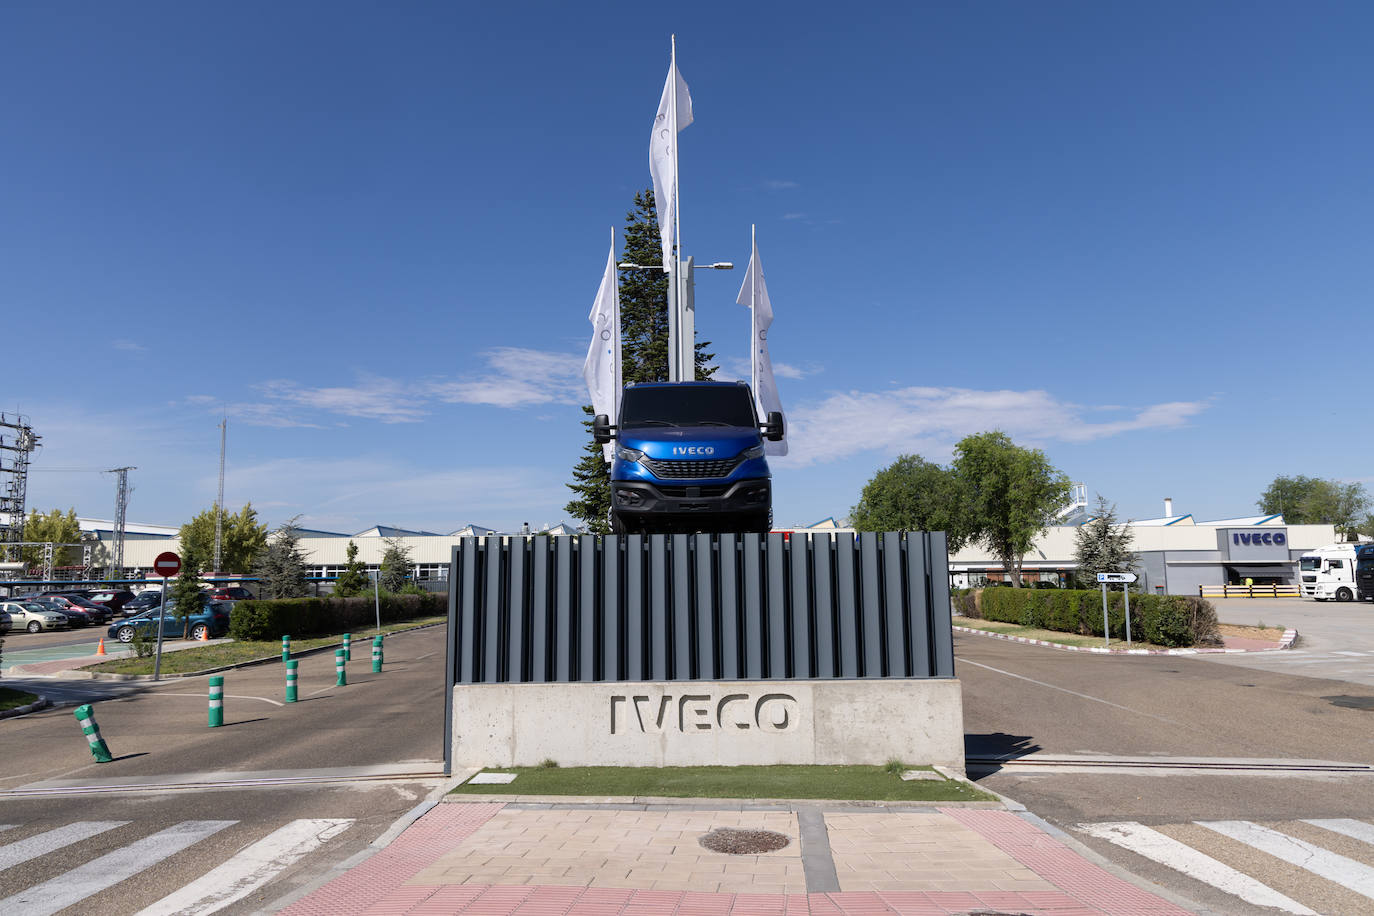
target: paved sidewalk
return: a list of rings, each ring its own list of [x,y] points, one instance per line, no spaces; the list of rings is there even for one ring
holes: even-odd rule
[[[1094,865],[1030,821],[1011,811],[963,808],[899,808],[795,804],[749,806],[704,800],[682,805],[617,805],[598,800],[569,799],[565,804],[526,804],[462,801],[438,804],[376,855],[281,911],[288,916],[367,914],[466,914],[470,916],[815,916],[944,916],[948,914],[1044,914],[1048,916],[1100,916],[1104,914],[1184,914],[1189,912]],[[777,831],[790,842],[776,851],[751,856],[712,852],[697,842],[703,833],[719,828]]]

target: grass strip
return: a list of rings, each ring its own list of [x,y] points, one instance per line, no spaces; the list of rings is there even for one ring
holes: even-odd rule
[[[1103,638],[1097,636],[1072,634],[1026,626],[1005,622],[954,616],[953,625],[1004,635],[1008,635],[1040,640],[1066,646],[1085,647],[1101,647],[1105,644]],[[1142,649],[1165,649],[1170,647],[1161,646],[1138,640],[1134,640],[1130,643],[1129,648]],[[1125,640],[1112,638],[1107,647],[1114,648],[1128,648]]]
[[[695,798],[804,798],[849,800],[914,801],[991,801],[996,799],[961,782],[947,779],[902,781],[899,773],[908,769],[931,771],[929,767],[887,766],[827,766],[779,765],[769,766],[637,767],[522,767],[491,770],[519,774],[511,784],[462,784],[450,794],[560,795],[577,796],[649,796]]]
[[[38,695],[11,688],[0,687],[0,712],[24,706],[37,701]]]
[[[271,656],[280,656],[281,644],[280,639],[273,641],[238,641],[162,653],[161,672],[165,674],[191,673],[213,668],[239,664]],[[153,674],[154,660],[152,656],[144,658],[128,658],[114,659],[90,666],[85,666],[80,670],[134,675]],[[341,634],[291,640],[292,655],[305,650],[338,644],[341,640]],[[388,634],[446,621],[446,616],[435,616],[384,624],[380,632]],[[366,629],[352,632],[356,658],[357,652],[370,653],[370,639],[378,633],[374,626]]]

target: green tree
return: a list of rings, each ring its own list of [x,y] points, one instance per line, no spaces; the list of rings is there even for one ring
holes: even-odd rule
[[[359,595],[371,590],[371,582],[363,563],[357,560],[358,546],[350,539],[346,550],[347,563],[335,583],[333,594],[338,597],[349,597]]]
[[[309,592],[306,574],[306,559],[299,546],[299,535],[293,518],[275,530],[255,561],[253,572],[259,578],[261,597],[266,599],[305,597]]]
[[[179,550],[182,563],[181,570],[177,577],[171,584],[167,597],[176,602],[171,612],[175,619],[182,622],[182,638],[189,638],[190,614],[199,610],[201,599],[201,588],[200,577],[204,563],[202,556],[195,548],[182,543]]]
[[[626,384],[667,380],[668,336],[668,274],[653,270],[620,270],[619,277],[622,382]],[[604,460],[602,447],[591,438],[592,408],[584,405],[586,442],[572,473],[574,482],[565,485],[577,495],[563,508],[580,521],[590,533],[609,534],[610,489],[608,464]],[[621,261],[641,265],[660,264],[662,259],[660,237],[652,189],[646,189],[635,194],[632,208],[626,214]],[[709,379],[715,371],[714,354],[706,351],[711,342],[695,342],[695,371],[697,380]]]
[[[1129,572],[1137,566],[1138,558],[1132,549],[1133,535],[1129,527],[1117,522],[1116,507],[1098,494],[1092,520],[1075,530],[1075,558],[1079,580],[1095,581],[1097,572]]]
[[[959,495],[960,507],[970,539],[979,542],[998,558],[1014,586],[1020,587],[1022,561],[1035,539],[1052,524],[1055,514],[1068,503],[1071,481],[1050,464],[1042,451],[1017,447],[1005,433],[995,431],[967,436],[957,444],[951,468]]]
[[[43,515],[33,510],[24,522],[23,540],[29,542],[74,544],[81,541],[81,532],[74,508],[70,508],[65,514],[56,508]],[[81,562],[82,553],[80,548],[69,547],[54,549],[53,566],[74,566]],[[44,548],[39,546],[21,548],[21,559],[28,567],[39,567],[43,565]]]
[[[388,592],[399,593],[405,586],[412,567],[411,548],[399,540],[386,538],[387,546],[383,554],[380,565],[379,582],[380,588]]]
[[[266,545],[268,529],[266,523],[260,523],[256,512],[248,502],[235,516],[224,512],[222,524],[221,553],[221,568],[211,572],[248,573],[254,560]],[[197,556],[204,557],[206,563],[213,562],[214,553],[215,515],[219,506],[211,506],[180,527],[180,541],[183,550],[194,551]]]
[[[862,531],[946,531],[951,551],[960,549],[967,537],[962,525],[956,481],[951,471],[916,455],[903,455],[890,465],[877,472],[863,489],[859,503],[851,509],[851,519],[855,528]]]
[[[1270,483],[1256,504],[1263,514],[1282,514],[1288,524],[1332,524],[1343,538],[1352,539],[1368,523],[1369,495],[1362,483],[1314,478],[1301,475],[1279,475]]]

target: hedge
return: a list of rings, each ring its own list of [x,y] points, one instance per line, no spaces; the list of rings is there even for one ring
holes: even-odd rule
[[[993,587],[955,598],[958,607],[972,604],[975,614],[985,619],[1081,635],[1103,636],[1102,593],[1094,590],[1043,590],[1020,588]],[[1220,645],[1215,608],[1199,597],[1143,593],[1133,594],[1130,602],[1132,639],[1169,647]],[[1125,628],[1123,599],[1121,591],[1109,591],[1108,596],[1108,617],[1112,638],[1125,639]]]
[[[340,598],[304,598],[261,600],[252,599],[236,602],[231,614],[229,635],[237,640],[276,640],[285,635],[304,637],[336,634],[356,628],[360,630],[376,621],[377,609],[372,596]],[[380,595],[380,614],[382,622],[398,622],[419,617],[440,615],[447,613],[447,595],[427,593],[398,595],[386,594]]]

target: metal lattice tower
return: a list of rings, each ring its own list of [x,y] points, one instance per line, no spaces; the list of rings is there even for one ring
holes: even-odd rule
[[[129,491],[128,484],[128,472],[137,469],[134,467],[124,467],[109,470],[108,472],[117,475],[115,513],[113,529],[112,558],[110,568],[110,578],[122,577],[127,504]]]
[[[0,412],[0,517],[8,521],[0,536],[0,544],[5,545],[4,555],[9,559],[11,550],[22,540],[26,509],[26,484],[30,454],[37,449],[41,438],[34,433],[26,418],[21,415],[7,415]]]

